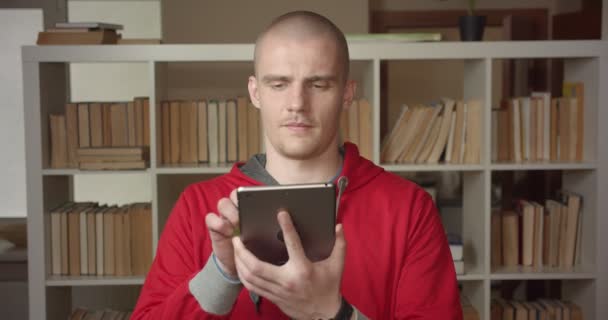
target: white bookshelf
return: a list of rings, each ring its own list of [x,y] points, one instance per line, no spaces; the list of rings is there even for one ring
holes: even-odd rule
[[[462,231],[466,274],[457,277],[465,293],[484,319],[490,318],[490,287],[493,280],[529,280],[552,279],[564,280],[562,296],[582,306],[586,319],[601,319],[608,314],[608,286],[607,263],[603,255],[607,253],[608,201],[601,191],[608,190],[608,140],[608,129],[600,125],[602,119],[608,119],[607,94],[599,88],[608,88],[608,41],[528,41],[524,42],[441,43],[350,44],[353,76],[359,83],[359,92],[375,106],[380,106],[380,62],[394,60],[464,60],[463,98],[479,98],[484,101],[481,163],[473,165],[397,165],[381,164],[385,170],[396,172],[456,172],[462,175]],[[150,108],[150,168],[142,171],[112,172],[83,172],[71,169],[48,169],[49,157],[47,116],[49,112],[61,112],[68,97],[66,67],[68,63],[113,63],[134,62],[147,64],[150,105],[154,106],[163,99],[200,97],[218,88],[172,88],[168,71],[170,65],[196,66],[196,70],[215,70],[224,68],[231,77],[221,84],[236,92],[246,92],[246,78],[241,77],[251,69],[253,44],[195,45],[50,46],[29,46],[22,48],[25,96],[25,104],[29,267],[30,319],[66,318],[74,303],[74,295],[94,291],[113,292],[125,287],[137,287],[143,284],[144,277],[58,277],[49,275],[50,256],[46,222],[50,208],[73,198],[72,179],[79,174],[121,175],[131,173],[149,176],[153,223],[153,246],[154,250],[170,210],[182,189],[190,183],[226,173],[231,169],[229,165],[159,166],[157,160],[157,124],[155,108]],[[491,137],[492,64],[495,59],[517,59],[521,58],[565,58],[564,78],[568,81],[583,81],[585,85],[585,153],[583,163],[491,163]],[[556,269],[529,270],[518,268],[490,269],[490,224],[492,173],[523,170],[562,170],[563,188],[584,194],[584,210],[581,264],[568,271]],[[373,160],[379,164],[380,146],[380,109],[373,108]],[[200,83],[210,83],[211,74],[202,73]],[[110,298],[107,307],[115,306]]]

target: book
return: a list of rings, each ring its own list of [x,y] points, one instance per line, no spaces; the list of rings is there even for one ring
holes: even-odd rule
[[[457,235],[453,234],[448,234],[447,236],[448,242],[450,249],[451,254],[454,261],[461,260],[463,260],[463,245],[461,237]]]
[[[116,44],[119,38],[118,34],[113,30],[102,29],[97,31],[81,32],[77,31],[73,32],[51,32],[43,31],[38,33],[37,45],[88,45],[111,44]]]
[[[237,139],[238,153],[237,160],[241,162],[247,161],[249,157],[248,152],[248,135],[251,131],[252,134],[254,130],[249,130],[249,126],[253,126],[257,131],[257,127],[254,123],[249,123],[248,99],[243,96],[239,96],[236,101],[237,109]],[[252,122],[256,119],[251,119]]]
[[[197,126],[198,130],[197,134],[198,150],[198,162],[208,162],[209,160],[208,136],[207,103],[205,100],[199,100],[197,103]]]

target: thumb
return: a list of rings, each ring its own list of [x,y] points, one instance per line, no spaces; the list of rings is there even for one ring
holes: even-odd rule
[[[334,246],[330,257],[333,260],[337,260],[340,264],[342,270],[343,267],[346,254],[346,248],[347,246],[344,234],[343,225],[338,223],[335,228],[335,236],[336,234]]]

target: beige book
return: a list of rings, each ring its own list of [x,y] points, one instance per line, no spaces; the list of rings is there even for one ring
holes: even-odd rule
[[[437,119],[442,110],[443,105],[439,104],[440,105],[428,106],[427,111],[424,129],[417,132],[416,143],[412,148],[410,152],[406,158],[406,162],[414,163],[418,158],[422,152],[424,148],[427,143]]]
[[[528,311],[526,307],[521,303],[517,301],[511,301],[512,306],[513,304],[515,316],[514,319],[517,320],[528,320]]]
[[[530,203],[526,201],[521,201],[522,227],[522,266],[532,266],[533,262],[534,254],[534,247],[535,215],[535,211],[534,206]]]
[[[197,128],[198,158],[198,162],[209,162],[208,141],[208,131],[207,108],[207,102],[204,100],[199,100],[197,103]]]
[[[76,151],[79,145],[78,113],[77,104],[73,103],[69,103],[65,105],[66,128],[66,132],[67,162],[69,168],[75,168],[78,166],[76,154]]]
[[[65,116],[61,115],[55,115],[51,114],[49,117],[50,122],[51,144],[51,157],[50,164],[51,168],[68,168],[68,155],[67,146],[66,127],[66,123]]]
[[[179,126],[180,132],[180,163],[193,164],[198,162],[198,153],[197,146],[198,148],[197,137],[198,132],[197,123],[196,101],[182,101],[180,104],[180,122]]]
[[[532,100],[536,109],[536,121],[537,119],[536,128],[536,135],[535,133],[536,141],[536,161],[542,161],[544,157],[544,125],[545,119],[544,121],[543,100],[540,98],[533,98]]]
[[[143,98],[135,98],[133,102],[134,116],[134,128],[135,146],[144,146],[144,130],[143,126],[144,122],[143,107]]]
[[[532,264],[536,269],[542,268],[544,263],[543,259],[543,252],[544,230],[544,207],[535,202],[531,202],[534,208],[534,224],[533,259]]]
[[[556,201],[552,200],[546,200],[546,207],[548,211],[549,221],[549,230],[548,257],[546,261],[546,264],[552,267],[556,267],[559,266],[558,259],[559,240],[559,236],[561,217],[561,208],[562,204]]]
[[[104,256],[105,252],[104,246],[105,242],[104,237],[105,232],[104,229],[104,217],[109,208],[103,208],[95,212],[95,217],[96,251],[96,275],[101,276],[105,275],[104,270]]]
[[[80,233],[79,231],[80,239],[80,266],[79,275],[87,275],[88,273],[88,239],[87,212],[92,208],[82,208],[79,213],[79,217]]]
[[[543,130],[542,135],[542,155],[541,159],[544,161],[550,160],[551,141],[550,137],[551,133],[551,92],[532,92],[532,97],[539,98],[541,107],[540,107],[542,115],[543,121],[542,126]]]
[[[62,206],[51,211],[50,216],[51,229],[50,227],[51,234],[50,238],[51,240],[51,275],[62,275],[61,268],[62,257],[61,246],[62,248],[61,241],[62,233],[61,226],[61,213],[64,207]]]
[[[217,165],[219,161],[219,123],[218,125],[219,117],[219,106],[218,101],[214,100],[209,100],[207,106],[208,111],[207,115],[208,127],[207,125],[208,133],[207,137],[208,139],[209,163],[213,165]]]
[[[133,101],[130,101],[126,103],[127,116],[127,145],[130,146],[136,146],[136,126],[135,105]]]
[[[151,266],[153,258],[152,237],[152,218],[151,207],[150,203],[144,203],[143,206],[143,211],[141,221],[141,230],[143,237],[142,245],[143,259],[143,268],[144,274],[147,274]]]
[[[256,154],[260,153],[260,135],[260,113],[258,109],[253,105],[250,101],[247,108],[248,121],[247,148],[247,158],[249,158]]]
[[[150,114],[149,99],[148,97],[144,97],[143,99],[142,97],[143,109],[143,113],[142,111],[143,119],[143,145],[149,147],[150,145]],[[158,114],[156,117],[158,118]]]
[[[550,130],[549,135],[550,143],[550,149],[549,160],[554,161],[558,161],[558,136],[559,118],[558,99],[554,98],[551,100],[550,121]]]
[[[498,162],[506,162],[510,161],[510,151],[509,142],[512,136],[509,126],[509,114],[507,110],[503,109],[499,109],[497,112],[498,142],[498,151],[497,158]]]
[[[522,152],[523,148],[522,140],[523,142],[521,131],[522,123],[520,103],[517,99],[513,99],[511,104],[512,112],[512,119],[511,119],[513,126],[513,154],[515,162],[521,162],[523,159]]]
[[[480,164],[480,158],[482,127],[482,104],[480,100],[472,100],[467,103],[467,119],[465,151],[464,163],[469,164]]]
[[[180,101],[171,101],[169,105],[170,119],[170,159],[169,163],[174,164],[178,164],[181,160],[180,158],[182,146],[182,142],[180,138]]]
[[[576,138],[574,157],[574,161],[583,162],[584,141],[584,103],[584,83],[580,82],[564,82],[562,92],[564,97],[569,98],[575,98],[576,113],[577,115],[575,127],[576,127],[575,140]]]
[[[131,229],[131,208],[135,205],[129,205],[121,214],[123,229],[123,240],[122,244],[123,248],[122,251],[123,255],[123,259],[122,263],[124,270],[124,275],[132,275],[132,259],[131,236],[132,238]]]
[[[404,163],[413,163],[422,146],[425,135],[427,135],[432,126],[433,120],[437,113],[437,108],[429,106],[424,106],[423,114],[420,122],[417,126],[416,130],[413,132],[413,136],[408,147],[400,157],[400,162]]]
[[[127,106],[127,104],[123,103],[113,103],[111,106],[111,117],[112,139],[112,147],[120,147],[129,146],[128,131]]]
[[[110,276],[115,275],[115,235],[114,216],[118,208],[114,207],[106,211],[103,215],[103,229],[104,235],[103,239],[104,243],[104,255],[103,259],[104,263],[103,271],[104,271],[103,275],[107,275]]]
[[[466,117],[467,107],[465,103],[461,101],[457,101],[456,108],[455,131],[454,129],[452,152],[450,159],[450,163],[462,163],[462,155],[464,154],[463,149],[463,145],[465,137],[466,121]]]
[[[237,129],[238,135],[237,139],[238,151],[237,161],[244,162],[248,160],[248,135],[250,131],[248,127],[250,125],[255,125],[249,123],[248,114],[248,98],[243,96],[237,97],[237,120],[238,124]]]
[[[578,125],[578,117],[579,119],[578,110],[578,105],[577,98],[570,98],[569,107],[569,126],[568,124],[569,133],[568,131],[569,136],[568,143],[569,141],[568,151],[569,149],[568,157],[568,161],[573,162],[577,161],[578,137],[579,132]]]
[[[455,101],[448,99],[444,99],[443,102],[444,103],[443,112],[441,119],[441,125],[438,136],[436,140],[433,144],[432,150],[426,162],[429,163],[437,163],[441,155],[446,149],[446,144],[447,146],[451,126],[453,121],[454,115],[453,108],[454,110]]]
[[[102,126],[103,130],[102,135],[103,133],[102,146],[105,147],[112,147],[112,122],[111,109],[112,103],[102,103]]]
[[[566,267],[566,263],[567,239],[568,213],[568,207],[562,204],[560,207],[561,208],[560,221],[559,229],[558,258],[557,256],[558,262],[558,266],[564,268],[562,267]]]
[[[499,209],[492,209],[491,220],[491,266],[494,271],[497,268],[502,265],[502,233],[501,214]]]
[[[502,213],[502,235],[503,251],[502,249],[503,257],[503,264],[506,266],[515,266],[519,264],[519,218],[516,212],[511,211],[507,211]]]
[[[69,228],[68,215],[71,211],[71,207],[63,209],[60,214],[61,232],[61,275],[69,275],[69,243]]]
[[[87,274],[92,275],[96,275],[96,257],[97,259],[96,250],[97,245],[96,240],[96,213],[103,209],[100,207],[98,207],[93,210],[89,210],[87,213],[87,254],[88,260],[87,264],[88,266],[88,270]]]
[[[77,207],[68,213],[68,241],[69,263],[69,275],[74,276],[79,276],[81,268],[80,261],[81,256],[80,247],[80,212],[81,208]]]
[[[558,131],[559,139],[559,160],[565,162],[569,161],[569,157],[570,153],[569,149],[570,147],[570,123],[569,119],[570,115],[569,111],[570,99],[566,98],[560,98],[558,106],[559,111],[559,127]]]
[[[89,106],[90,128],[90,137],[91,141],[90,146],[93,147],[103,147],[103,120],[102,103],[90,103]]]
[[[359,113],[358,109],[359,105],[357,100],[353,100],[352,103],[348,109],[348,136],[347,140],[359,146]]]
[[[533,100],[527,99],[529,116],[528,123],[524,123],[522,126],[522,140],[525,144],[521,147],[525,151],[522,156],[522,160],[527,160],[533,162],[537,161],[537,143],[538,141],[537,136],[538,132],[537,128],[538,122],[538,111],[535,103]],[[524,118],[526,117],[524,108],[521,108],[522,116]],[[527,125],[527,129],[525,128]]]
[[[161,163],[166,164],[171,164],[171,130],[170,103],[167,101],[163,101],[160,108],[161,112],[161,130],[162,134],[160,139],[161,143],[161,151],[162,159]]]
[[[407,124],[412,116],[414,112],[414,108],[410,108],[406,105],[404,105],[398,118],[393,127],[389,133],[385,138],[382,144],[381,153],[381,161],[385,163],[394,163],[398,157],[401,151],[402,143],[400,139],[408,127]]]
[[[444,107],[442,103],[431,108],[433,111],[431,118],[425,131],[416,150],[411,160],[417,163],[424,163],[427,159],[439,134],[441,123],[441,116]]]
[[[78,127],[79,137],[78,139],[79,143],[79,147],[89,147],[91,144],[90,138],[91,134],[90,135],[89,105],[86,103],[77,103],[78,113]]]
[[[226,101],[226,154],[226,162],[236,162],[238,159],[238,129],[237,108],[237,104],[235,100],[230,99]]]
[[[373,129],[372,131],[373,117],[372,107],[367,99],[360,99],[358,103],[359,115],[358,114],[359,122],[359,148],[360,154],[364,157],[368,159],[373,160]]]
[[[226,101],[221,99],[218,103],[218,109],[217,107],[218,113],[217,121],[218,129],[218,162],[224,164],[227,160],[227,114]]]
[[[77,151],[77,157],[90,157],[94,156],[107,157],[124,157],[128,156],[137,157],[143,159],[147,152],[147,148],[141,147],[119,147],[115,148],[79,148]]]
[[[125,233],[125,228],[122,216],[124,211],[126,210],[126,206],[124,206],[119,208],[119,209],[112,213],[112,221],[114,228],[114,243],[115,273],[116,276],[127,276],[125,265],[125,253],[126,248]]]
[[[414,146],[417,133],[421,131],[426,124],[422,123],[428,114],[427,107],[423,106],[416,106],[413,110],[413,114],[409,120],[404,131],[400,132],[400,136],[396,137],[397,149],[399,152],[397,158],[394,160],[399,163],[403,163],[406,156]]]

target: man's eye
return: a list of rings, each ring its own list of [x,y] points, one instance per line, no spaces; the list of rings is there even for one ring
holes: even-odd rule
[[[329,88],[329,84],[324,82],[316,82],[312,84],[315,89],[325,89]]]
[[[285,85],[284,83],[275,83],[271,84],[271,86],[273,89],[282,89],[286,86]]]

